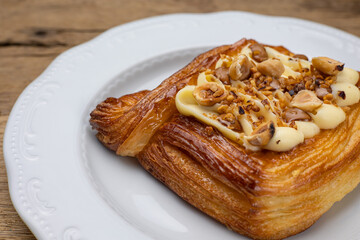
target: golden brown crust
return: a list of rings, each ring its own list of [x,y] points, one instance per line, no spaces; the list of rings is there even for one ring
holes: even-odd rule
[[[104,145],[122,155],[136,156],[144,168],[184,199],[193,205],[235,231],[255,239],[280,239],[301,232],[309,227],[336,202],[340,200],[360,182],[360,117],[360,104],[351,105],[346,120],[333,130],[325,130],[289,151],[280,153],[269,151],[251,152],[226,138],[216,130],[209,131],[207,126],[199,122],[195,118],[182,116],[177,112],[174,101],[176,93],[187,84],[195,81],[195,75],[200,69],[215,64],[221,52],[231,54],[241,50],[247,43],[256,41],[243,39],[235,44],[216,48],[195,58],[190,64],[166,80],[158,87],[152,91],[144,91],[124,96],[118,99],[111,98],[99,104],[91,114],[91,124],[98,132],[97,137]],[[274,47],[285,54],[291,54],[288,50],[282,47]]]
[[[359,172],[360,168],[359,147],[355,146],[356,151],[350,153],[346,156],[340,156],[334,159],[333,165],[329,161],[328,166],[316,166],[311,170],[309,159],[313,164],[326,156],[317,151],[318,157],[307,158],[298,156],[295,160],[291,160],[292,164],[309,166],[308,175],[298,176],[290,176],[284,162],[280,165],[265,161],[259,164],[258,159],[251,156],[246,157],[243,151],[216,132],[211,136],[205,136],[205,126],[200,123],[193,123],[191,118],[176,115],[173,120],[166,124],[159,130],[146,147],[137,157],[144,168],[187,201],[235,231],[255,239],[280,239],[301,232],[309,227],[325,212],[330,208],[333,203],[339,200],[356,186],[360,180]],[[264,176],[271,170],[273,175]],[[283,152],[280,157],[287,155]],[[313,145],[311,141],[306,145]],[[267,189],[262,187],[266,183]]]
[[[146,96],[150,91],[144,90],[139,92],[131,94],[125,95],[117,99],[112,97],[108,98],[103,102],[97,105],[96,109],[94,109],[90,115],[91,117],[91,125],[98,131],[97,138],[107,147],[112,150],[116,151],[119,145],[119,141],[117,141],[121,136],[122,133],[118,133],[116,124],[118,123],[123,116],[137,104],[140,100]]]

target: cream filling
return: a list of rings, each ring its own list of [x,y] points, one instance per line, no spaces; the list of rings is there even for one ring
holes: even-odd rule
[[[358,88],[354,85],[350,83],[346,82],[340,82],[331,85],[332,93],[338,106],[342,107],[351,105],[359,102],[360,98],[360,92]],[[341,91],[345,94],[343,98],[339,95]]]
[[[358,82],[359,78],[359,73],[356,71],[352,69],[345,67],[342,71],[337,74],[336,82],[338,83],[342,82],[346,82],[354,85]]]
[[[314,136],[320,132],[320,130],[319,126],[312,122],[296,121],[295,120],[296,127],[297,125],[297,130],[301,132],[304,136],[304,138],[310,138]]]
[[[312,122],[295,121],[296,128],[277,126],[277,117],[274,109],[277,105],[278,101],[275,96],[280,97],[284,97],[282,92],[279,96],[279,91],[275,91],[273,100],[269,101],[270,110],[267,110],[261,102],[251,96],[237,92],[237,94],[243,95],[246,100],[251,99],[260,108],[260,112],[240,115],[235,109],[233,113],[238,120],[244,132],[242,133],[236,132],[221,124],[217,119],[218,115],[217,110],[220,104],[216,104],[210,107],[199,105],[193,95],[193,92],[196,86],[187,86],[178,92],[175,100],[177,108],[181,114],[194,117],[206,124],[215,127],[226,137],[242,145],[246,148],[255,151],[260,150],[261,148],[250,144],[246,139],[254,130],[252,125],[247,116],[253,121],[257,121],[259,116],[263,116],[266,122],[272,120],[275,124],[275,132],[269,143],[262,148],[281,152],[287,151],[299,144],[303,142],[305,138],[311,138],[320,132],[320,129],[332,129],[336,127],[345,120],[345,112],[340,108],[343,106],[348,106],[360,101],[360,91],[355,85],[359,79],[359,74],[354,70],[346,68],[337,75],[336,83],[332,84],[331,86],[335,100],[339,107],[328,104],[323,104],[312,113],[308,113],[312,118]],[[311,62],[300,59],[296,59],[280,53],[274,49],[266,46],[265,48],[270,58],[277,58],[285,65],[285,71],[282,76],[287,78],[292,75],[295,78],[301,74],[297,71],[303,68],[310,68]],[[221,81],[211,74],[207,74],[203,72],[198,75],[197,85],[201,85],[209,82],[215,82],[225,88]],[[223,66],[229,67],[235,57],[223,56],[217,61],[215,69]],[[240,54],[243,54],[251,58],[252,53],[249,44],[243,48]],[[240,81],[231,81],[233,87],[242,88],[246,85]],[[256,93],[261,100],[268,98],[257,90]],[[338,94],[339,91],[344,91],[346,98],[341,98]],[[254,65],[258,64],[253,60]]]
[[[352,69],[348,68],[345,68],[337,74],[336,79],[336,83],[335,83],[331,85],[332,93],[338,106],[343,107],[351,105],[359,102],[360,98],[360,92],[358,88],[355,84],[358,82],[359,78],[359,73],[356,71]],[[342,90],[345,94],[342,98],[339,94]]]
[[[266,149],[279,152],[287,151],[291,149],[295,146],[303,142],[304,140],[304,134],[301,132],[293,128],[289,127],[277,127],[276,126],[274,135],[266,146],[264,146],[264,149]]]
[[[336,127],[342,122],[345,120],[346,116],[345,112],[339,107],[333,106],[335,105],[326,104],[322,104],[322,106],[317,109],[316,110],[316,114],[309,113],[313,120],[316,125],[321,129],[332,129]]]

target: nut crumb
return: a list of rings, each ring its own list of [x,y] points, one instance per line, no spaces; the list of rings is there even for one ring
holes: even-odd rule
[[[205,128],[205,132],[208,136],[212,136],[214,132],[214,130],[212,126],[208,126]]]

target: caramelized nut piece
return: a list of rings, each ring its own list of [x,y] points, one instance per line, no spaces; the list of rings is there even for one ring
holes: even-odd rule
[[[273,136],[275,132],[275,127],[273,122],[271,121],[261,125],[253,131],[249,137],[247,139],[249,143],[255,146],[265,146],[270,140]]]
[[[305,89],[305,86],[304,82],[299,82],[301,83],[296,84],[293,89],[295,93],[299,93],[298,92]]]
[[[264,61],[268,59],[268,55],[265,49],[261,44],[256,43],[252,45],[251,44],[250,48],[252,52],[252,58],[257,61],[260,62]]]
[[[321,72],[328,75],[336,75],[338,72],[343,70],[344,68],[344,64],[340,62],[327,57],[316,57],[312,59],[312,63],[315,68]]]
[[[346,95],[344,91],[338,91],[338,96],[342,98],[344,101],[346,99]]]
[[[315,94],[314,92],[307,90],[301,90],[293,99],[291,102],[291,104],[292,106],[308,112],[310,112],[321,106],[323,103]]]
[[[285,70],[285,68],[281,61],[276,59],[269,59],[267,60],[262,62],[257,65],[258,71],[265,75],[270,76],[276,78],[280,78],[281,76]]]
[[[193,92],[193,95],[197,102],[201,105],[207,106],[211,106],[223,100],[227,97],[227,92],[218,84],[214,82],[210,82],[206,83],[196,87]]]
[[[284,117],[287,123],[288,122],[289,122],[297,120],[309,120],[312,118],[307,113],[300,109],[296,108],[290,108],[285,111],[285,115]]]
[[[270,84],[271,87],[275,89],[276,89],[276,90],[281,88],[280,83],[277,79],[274,79]]]
[[[215,68],[214,74],[222,83],[227,85],[231,84],[229,74],[228,68],[224,67],[220,67],[216,69]]]
[[[214,130],[212,126],[208,126],[205,128],[205,132],[207,136],[212,136],[214,134]]]
[[[326,88],[316,88],[315,93],[316,91],[316,96],[321,99],[323,99],[327,94],[331,93],[331,90],[330,90]]]
[[[227,113],[225,114],[221,114],[217,119],[221,124],[232,130],[241,131],[242,129],[242,128],[240,124],[236,119],[235,116],[231,113]]]
[[[308,57],[306,55],[300,54],[296,54],[292,57],[295,58],[296,58],[308,61]]]
[[[232,80],[243,80],[249,77],[251,71],[250,70],[252,66],[251,63],[246,55],[241,54],[231,65],[229,69],[229,74]]]

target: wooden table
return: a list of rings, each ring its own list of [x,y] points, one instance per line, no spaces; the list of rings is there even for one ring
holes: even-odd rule
[[[91,39],[111,27],[142,18],[164,14],[183,12],[207,12],[229,10],[239,10],[271,15],[289,16],[311,20],[339,28],[360,37],[360,0],[354,0],[293,0],[289,1],[283,0],[267,0],[260,5],[260,1],[248,0],[237,1],[233,0],[189,0],[183,1],[171,0],[165,1],[151,0],[118,1],[104,0],[94,1],[76,0],[35,0],[31,1],[15,0],[0,0],[0,239],[36,239],[19,217],[14,209],[9,197],[6,172],[2,152],[2,144],[5,125],[12,107],[18,96],[28,84],[36,78],[50,63],[57,55],[70,48]]]

